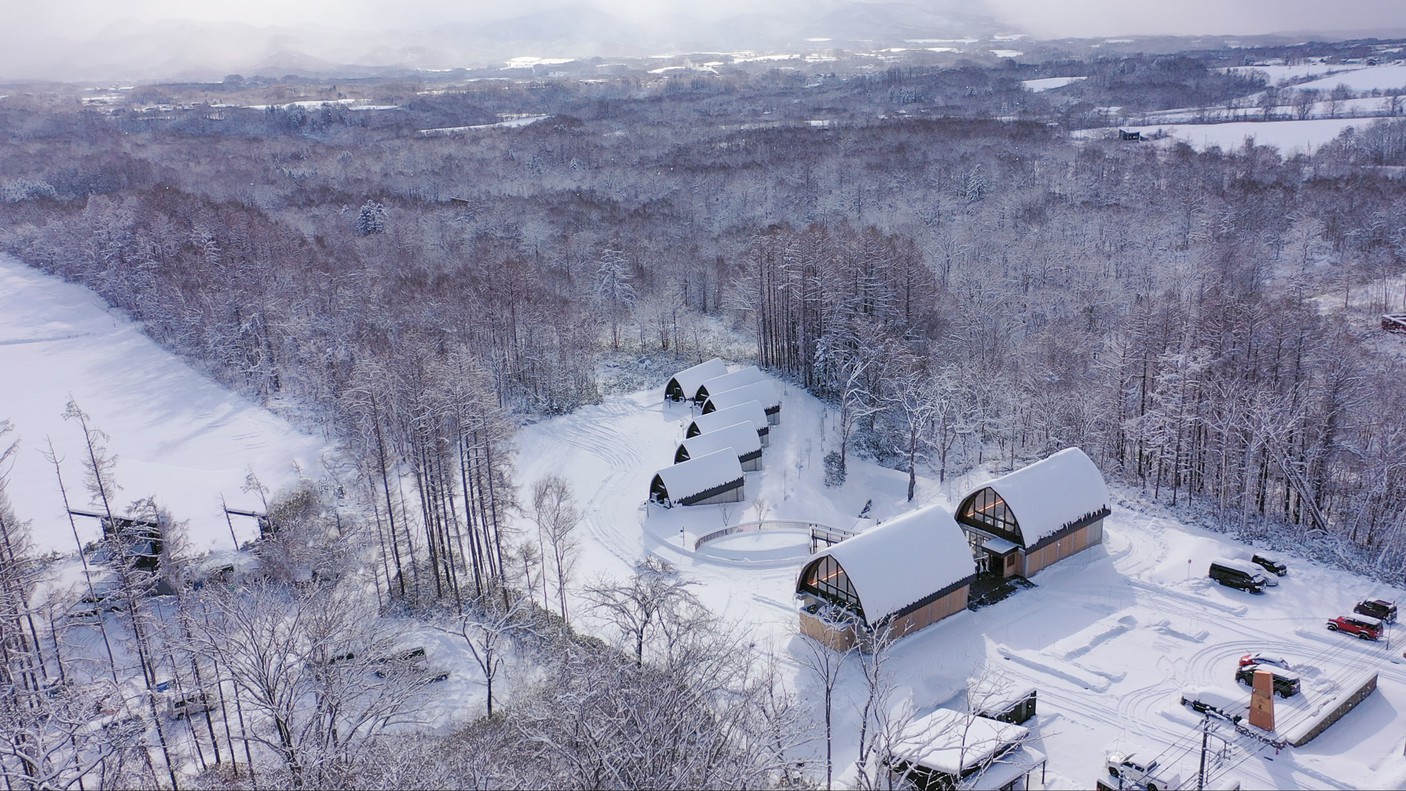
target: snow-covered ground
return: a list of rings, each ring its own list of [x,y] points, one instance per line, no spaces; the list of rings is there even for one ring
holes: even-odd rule
[[[1216,147],[1230,149],[1242,147],[1247,137],[1253,137],[1256,144],[1277,147],[1285,157],[1295,153],[1308,153],[1334,139],[1347,127],[1362,127],[1378,120],[1373,118],[1339,118],[1257,122],[1248,121],[1202,124],[1188,123],[1124,126],[1119,129],[1142,132],[1146,136],[1163,133],[1173,140],[1180,140],[1200,150]],[[1100,138],[1114,135],[1114,129],[1092,129],[1073,132],[1076,138]]]
[[[1063,87],[1072,83],[1087,79],[1085,76],[1074,76],[1070,77],[1055,77],[1035,79],[1022,81],[1022,85],[1028,90],[1035,92],[1042,92]]]
[[[1299,722],[1366,669],[1380,672],[1380,689],[1329,731],[1306,746],[1280,752],[1247,737],[1221,732],[1231,747],[1212,766],[1212,778],[1239,779],[1246,788],[1386,788],[1406,785],[1399,711],[1406,709],[1406,671],[1397,634],[1385,643],[1366,643],[1325,631],[1323,622],[1365,596],[1403,597],[1362,577],[1288,557],[1290,575],[1259,597],[1213,585],[1203,575],[1211,557],[1247,557],[1251,550],[1221,535],[1187,527],[1120,499],[1106,524],[1106,542],[1036,575],[1036,587],[978,611],[965,611],[897,643],[887,667],[896,689],[892,705],[922,713],[958,699],[970,677],[1006,678],[1039,688],[1039,715],[1032,722],[1036,748],[1049,755],[1046,788],[1087,787],[1101,773],[1106,751],[1122,748],[1174,764],[1184,777],[1194,774],[1199,720],[1177,702],[1184,686],[1214,686],[1245,699],[1233,680],[1237,656],[1257,649],[1284,655],[1302,672],[1304,692],[1277,705],[1281,732]],[[696,538],[725,525],[756,519],[797,519],[850,528],[867,501],[880,521],[905,512],[906,475],[852,458],[844,487],[824,487],[822,457],[832,447],[833,419],[823,404],[794,387],[784,387],[782,423],[772,428],[761,471],[747,474],[747,500],[740,504],[666,509],[644,505],[649,480],[671,457],[693,413],[685,406],[663,404],[659,388],[612,396],[601,404],[523,428],[517,436],[519,481],[525,487],[547,473],[566,474],[586,512],[576,587],[602,576],[623,577],[648,554],[668,559],[694,582],[702,602],[752,632],[756,652],[779,657],[784,678],[812,708],[816,681],[802,663],[793,596],[795,577],[809,552],[804,536],[791,533],[739,535],[694,550]],[[240,486],[249,465],[273,488],[293,480],[293,461],[314,472],[324,445],[225,391],[161,350],[85,290],[0,258],[0,367],[17,383],[0,394],[0,415],[15,420],[24,443],[9,487],[21,514],[35,521],[41,541],[66,550],[66,524],[48,465],[37,453],[45,435],[55,438],[72,492],[79,487],[79,432],[59,417],[70,392],[110,436],[125,496],[154,494],[190,524],[194,544],[218,543],[225,530],[218,497],[250,505]],[[482,700],[477,670],[452,638],[423,633],[432,664],[453,673],[442,692],[445,720],[471,715]],[[836,771],[842,782],[852,781],[863,681],[851,663],[837,692]],[[951,506],[986,472],[941,483],[922,477],[915,505]],[[824,752],[817,727],[807,748],[813,771]],[[578,609],[575,622],[592,629],[591,620]]]
[[[1271,85],[1287,81],[1293,81],[1356,70],[1365,67],[1358,65],[1333,65],[1320,63],[1315,64],[1281,65],[1261,65],[1225,68],[1221,70],[1233,74],[1248,74],[1252,72],[1261,72],[1267,76]]]
[[[1299,89],[1313,89],[1330,91],[1342,83],[1355,92],[1368,91],[1376,89],[1385,90],[1406,87],[1406,62],[1393,62],[1385,64],[1359,68],[1341,73],[1332,74],[1295,86]]]
[[[108,450],[117,457],[114,478],[122,487],[113,504],[120,509],[137,498],[152,496],[178,519],[187,520],[190,550],[229,549],[232,540],[221,504],[222,496],[232,508],[262,510],[259,495],[241,490],[250,471],[273,493],[297,481],[299,468],[310,477],[320,476],[328,443],[297,431],[285,421],[226,390],[153,343],[138,328],[84,288],[49,276],[0,254],[0,367],[7,385],[0,392],[0,420],[11,420],[20,446],[7,487],[18,516],[32,522],[35,544],[40,551],[72,552],[74,542],[54,470],[43,454],[51,440],[60,460],[71,506],[84,509],[93,505],[84,483],[84,441],[80,426],[62,416],[71,398],[90,416],[92,426],[108,434]],[[97,521],[80,519],[77,525],[84,542],[98,537]],[[234,524],[241,542],[258,536],[251,519]]]
[[[1036,587],[979,611],[965,611],[896,644],[888,666],[898,689],[893,704],[924,712],[959,697],[969,677],[1005,677],[1040,690],[1035,747],[1049,755],[1047,788],[1086,787],[1100,774],[1107,751],[1124,748],[1174,764],[1184,777],[1195,774],[1201,719],[1178,703],[1183,687],[1212,685],[1248,701],[1248,692],[1233,682],[1238,657],[1256,649],[1282,654],[1302,670],[1304,693],[1277,705],[1281,734],[1302,721],[1368,668],[1380,671],[1380,690],[1315,742],[1283,752],[1229,730],[1227,756],[1212,763],[1212,778],[1239,779],[1246,788],[1401,787],[1406,781],[1403,734],[1390,726],[1406,703],[1406,671],[1397,642],[1369,644],[1325,631],[1325,618],[1348,612],[1361,597],[1402,595],[1356,576],[1287,557],[1291,574],[1262,597],[1219,587],[1204,577],[1210,558],[1250,556],[1251,548],[1119,502],[1107,524],[1106,542],[1036,575]],[[868,499],[878,520],[904,513],[906,475],[852,459],[847,484],[834,491],[823,486],[821,459],[830,446],[826,408],[813,398],[790,386],[760,472],[748,473],[744,504],[666,509],[644,504],[649,479],[669,461],[691,415],[689,407],[663,404],[659,390],[641,391],[528,427],[519,434],[518,468],[526,484],[547,473],[567,474],[588,513],[577,585],[604,575],[622,578],[647,553],[667,559],[694,581],[703,603],[752,631],[757,651],[779,655],[788,681],[809,702],[816,682],[802,664],[793,594],[796,575],[809,553],[804,537],[785,533],[739,535],[693,550],[697,537],[723,526],[760,518],[809,520],[849,528]],[[851,780],[864,687],[857,667],[849,667],[838,694],[836,774]],[[915,506],[936,503],[951,508],[981,474],[941,485],[923,478]],[[823,742],[811,742],[812,762],[823,754]]]

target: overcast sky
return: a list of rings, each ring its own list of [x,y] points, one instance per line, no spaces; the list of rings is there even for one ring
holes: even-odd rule
[[[1142,35],[1248,34],[1294,31],[1320,32],[1394,30],[1406,27],[1406,0],[1112,0],[969,0],[977,8],[983,3],[1014,27],[1041,37]],[[234,20],[260,25],[324,25],[361,29],[420,27],[446,23],[487,21],[556,5],[570,0],[233,0],[218,3],[207,0],[21,0],[7,10],[5,24],[11,35],[50,35],[84,38],[121,19],[149,21],[164,19]],[[718,17],[767,5],[769,0],[593,0],[600,7],[627,16],[645,16],[665,12],[679,12],[695,16]]]

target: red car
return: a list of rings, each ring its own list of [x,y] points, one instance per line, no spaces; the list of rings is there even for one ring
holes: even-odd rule
[[[1330,631],[1339,631],[1353,635],[1361,639],[1370,640],[1379,640],[1381,636],[1383,625],[1381,621],[1367,616],[1341,616],[1328,620],[1327,627]]]
[[[1271,656],[1259,653],[1250,653],[1242,656],[1239,661],[1239,667],[1244,667],[1253,664],[1258,664],[1274,666],[1287,670],[1292,670],[1290,663],[1283,658]]]

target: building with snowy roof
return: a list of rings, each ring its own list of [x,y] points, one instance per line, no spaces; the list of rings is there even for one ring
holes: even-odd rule
[[[651,480],[649,498],[665,507],[740,502],[744,496],[744,474],[737,455],[730,447],[712,453],[691,458],[687,461],[660,470]]]
[[[816,553],[799,572],[796,588],[801,603],[799,618],[802,632],[841,651],[859,643],[862,647],[877,628],[889,628],[891,637],[902,637],[967,608],[969,586],[975,575],[975,565],[962,531],[946,511],[933,505],[888,520]]]
[[[727,374],[727,367],[720,358],[713,358],[679,372],[669,379],[664,388],[664,399],[677,402],[693,399],[699,388],[704,382]]]
[[[1090,458],[1077,448],[1067,448],[1045,459],[989,482],[962,499],[956,514],[982,570],[1008,577],[1029,577],[1053,563],[1103,542],[1103,519],[1109,515],[1108,496],[1103,477]]]
[[[915,718],[901,730],[883,759],[890,772],[925,791],[961,789],[1025,789],[1029,787],[1029,776],[1039,768],[1043,786],[1046,756],[1027,744],[1030,731],[1025,727],[955,710],[939,708],[926,715]]]
[[[762,405],[769,424],[775,425],[780,423],[781,399],[776,384],[769,380],[762,380],[728,390],[714,392],[703,402],[702,413],[707,414],[751,401],[757,401]]]
[[[675,463],[681,463],[690,459],[726,449],[730,449],[737,455],[743,471],[761,470],[762,452],[762,445],[752,421],[743,421],[685,439],[676,450]]]
[[[741,422],[751,422],[754,427],[763,447],[768,446],[770,423],[760,402],[753,401],[695,417],[686,428],[685,437],[690,438]]]
[[[713,394],[767,380],[767,376],[757,366],[748,366],[713,378],[705,381],[697,388],[692,397],[697,403],[702,404]]]

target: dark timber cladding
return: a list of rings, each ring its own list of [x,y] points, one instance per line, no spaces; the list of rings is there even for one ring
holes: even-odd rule
[[[963,498],[955,517],[967,532],[973,551],[986,554],[989,567],[1005,576],[1029,576],[1059,560],[1102,542],[1102,520],[1110,514],[1106,486],[1094,463],[1077,448],[1067,448],[1047,458],[992,481]]]
[[[676,402],[692,399],[704,382],[727,374],[726,365],[718,358],[713,358],[675,374],[666,384],[664,394],[665,399]]]

